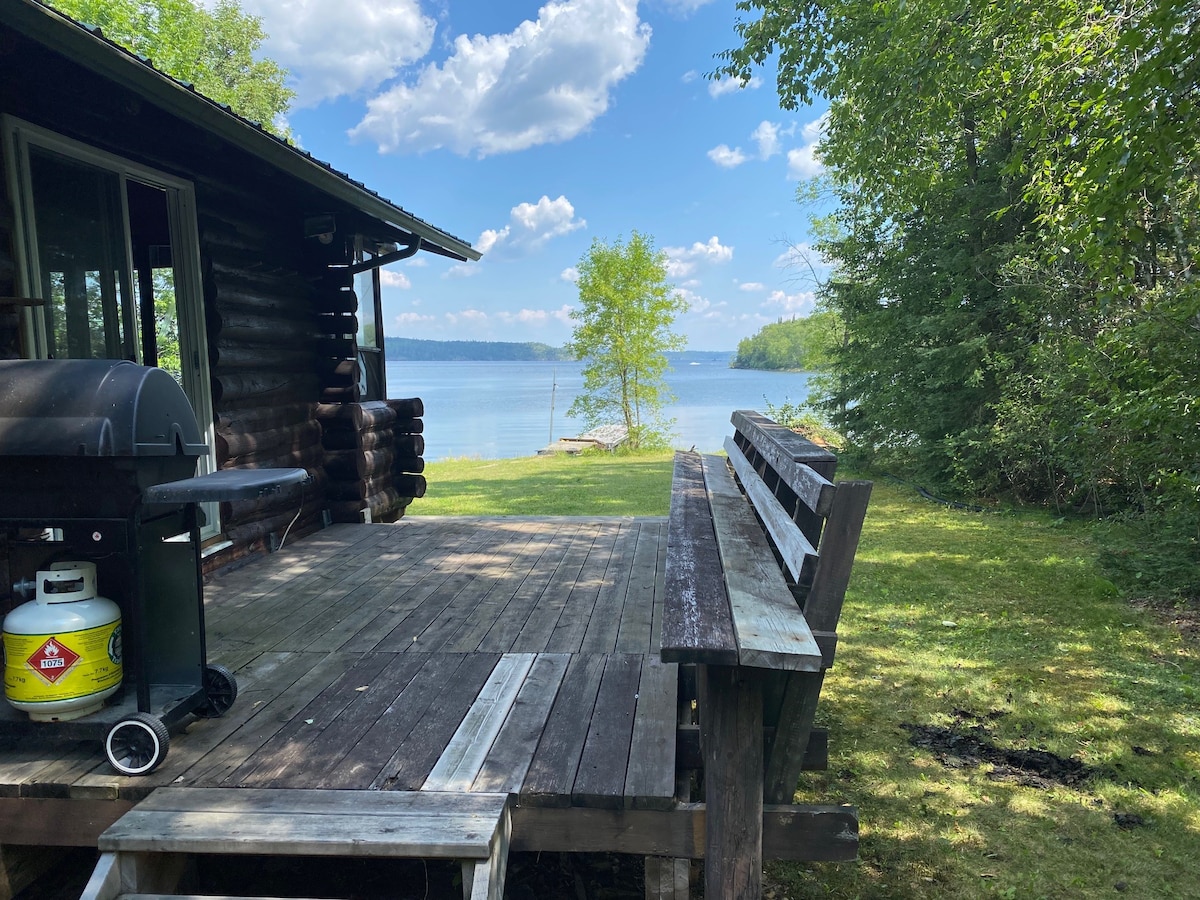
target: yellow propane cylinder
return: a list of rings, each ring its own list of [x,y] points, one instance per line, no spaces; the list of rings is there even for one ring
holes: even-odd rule
[[[27,712],[34,721],[66,721],[94,712],[119,688],[123,676],[122,663],[121,613],[117,603],[97,595],[96,566],[90,562],[59,562],[37,573],[35,599],[12,610],[3,621],[4,687],[6,700],[16,709]]]

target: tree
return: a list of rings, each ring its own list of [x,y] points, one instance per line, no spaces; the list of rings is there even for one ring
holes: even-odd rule
[[[210,11],[187,0],[49,0],[55,8],[82,23],[101,29],[105,37],[151,60],[156,68],[176,79],[191,84],[200,93],[283,138],[288,136],[283,118],[295,93],[284,84],[288,72],[270,59],[254,59],[265,37],[260,18],[244,13],[235,0],[219,0]]]
[[[841,341],[842,330],[837,312],[819,310],[807,316],[765,325],[754,335],[739,342],[731,367],[768,370],[815,371],[828,368],[834,352]]]
[[[826,408],[859,448],[973,491],[1013,491],[1026,498],[1140,517],[1156,548],[1179,547],[1177,572],[1190,569],[1194,593],[1200,581],[1200,429],[1195,428],[1195,398],[1200,395],[1200,284],[1195,275],[1200,236],[1200,120],[1194,87],[1200,78],[1200,6],[1168,0],[1015,0],[1001,5],[983,0],[826,0],[805,4],[739,0],[741,45],[723,54],[717,75],[745,80],[760,65],[777,63],[780,100],[788,109],[822,94],[831,104],[820,152],[840,205],[819,249],[837,268],[819,298],[842,316],[848,338],[835,357]]]
[[[634,231],[627,244],[619,238],[611,245],[596,238],[578,265],[579,307],[570,313],[576,325],[566,349],[584,362],[584,386],[567,413],[593,426],[618,420],[628,428],[630,447],[635,448],[667,443],[669,423],[661,418],[662,408],[673,399],[662,377],[667,367],[665,351],[683,349],[686,340],[670,330],[676,315],[687,310],[687,304],[667,281],[665,253],[654,249],[653,239]]]

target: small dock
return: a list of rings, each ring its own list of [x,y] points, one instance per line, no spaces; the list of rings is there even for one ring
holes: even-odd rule
[[[629,435],[628,429],[623,425],[606,425],[588,431],[576,437],[562,438],[538,451],[538,455],[551,455],[564,453],[576,455],[587,450],[598,449],[611,452],[628,441]]]

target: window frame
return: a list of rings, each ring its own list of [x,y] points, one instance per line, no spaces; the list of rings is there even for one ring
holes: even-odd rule
[[[125,273],[132,290],[127,302],[137,305],[137,296],[128,199],[128,181],[140,182],[165,192],[171,240],[183,386],[194,411],[203,410],[197,421],[209,451],[198,459],[198,474],[216,471],[215,432],[205,319],[197,208],[193,183],[100,149],[10,115],[0,116],[3,138],[6,176],[14,209],[14,243],[17,285],[23,296],[42,300],[29,153],[31,148],[58,154],[75,162],[115,173],[119,178]],[[30,307],[23,310],[22,332],[29,358],[46,359],[48,342],[41,310]],[[201,503],[207,521],[200,534],[204,540],[220,535],[219,503]],[[134,341],[135,354],[141,363],[141,341]]]

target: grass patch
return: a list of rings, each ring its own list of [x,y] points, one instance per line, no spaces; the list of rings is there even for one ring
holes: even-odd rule
[[[1200,649],[1148,611],[1135,609],[1101,573],[1089,526],[1035,514],[984,514],[936,506],[904,487],[877,480],[841,624],[838,658],[825,683],[817,721],[830,729],[830,769],[802,777],[796,801],[856,804],[861,818],[860,861],[850,864],[769,863],[765,898],[1066,898],[1122,895],[1141,898],[1200,898],[1195,849],[1200,845]],[[413,504],[412,514],[665,515],[669,506],[670,455],[439,462],[428,467],[429,495]],[[1018,764],[1044,754],[1062,761],[1071,777],[1024,778]]]
[[[664,516],[668,514],[673,460],[672,451],[649,453],[620,453],[588,452],[575,456],[562,454],[501,460],[456,459],[427,464],[425,474],[428,484],[426,496],[413,502],[407,515],[533,515],[556,516],[591,515],[618,516]]]

